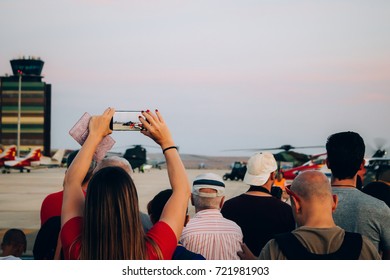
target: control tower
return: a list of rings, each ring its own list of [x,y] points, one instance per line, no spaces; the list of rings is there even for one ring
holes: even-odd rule
[[[20,121],[20,149],[25,151],[36,148],[41,148],[44,154],[50,156],[51,142],[50,132],[51,124],[51,85],[43,81],[42,71],[44,63],[40,58],[31,57],[11,60],[12,75],[0,76],[0,142],[3,146],[16,145],[18,137],[18,111],[19,93],[21,102]]]

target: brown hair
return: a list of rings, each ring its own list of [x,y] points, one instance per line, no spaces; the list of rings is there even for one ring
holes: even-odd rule
[[[86,198],[84,214],[84,225],[81,239],[82,245],[80,259],[130,259],[136,259],[140,260],[148,258],[146,250],[146,238],[139,215],[138,196],[134,183],[129,174],[119,167],[105,167],[97,172],[92,178],[89,184]],[[150,243],[155,249],[154,243]]]

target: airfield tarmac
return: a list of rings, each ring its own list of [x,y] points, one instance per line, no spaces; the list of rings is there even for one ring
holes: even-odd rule
[[[16,171],[9,174],[0,174],[0,241],[8,228],[18,228],[23,229],[27,236],[28,249],[26,255],[31,256],[36,234],[40,226],[40,209],[42,201],[48,194],[62,190],[62,183],[64,176],[65,168],[53,168],[47,169],[32,170],[31,173],[20,173]],[[132,176],[138,191],[140,210],[146,213],[146,205],[158,192],[169,187],[169,181],[166,169],[152,169],[144,173],[139,173],[135,172]],[[248,189],[247,185],[241,181],[226,181],[226,199],[236,196],[244,192]],[[202,173],[211,172],[218,174],[222,176],[231,170],[219,169],[186,169],[190,182],[198,175]],[[189,213],[191,217],[194,213],[194,207],[189,205]]]

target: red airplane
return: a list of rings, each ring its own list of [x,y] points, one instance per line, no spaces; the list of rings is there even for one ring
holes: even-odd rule
[[[3,167],[5,161],[15,160],[16,148],[16,147],[14,144],[6,149],[0,155],[0,167]]]
[[[11,173],[9,169],[19,169],[21,173],[23,170],[27,170],[27,172],[31,172],[29,167],[36,165],[34,164],[39,164],[39,163],[41,156],[41,151],[39,148],[31,151],[26,157],[22,158],[17,158],[14,160],[5,161],[3,166],[7,169],[7,173]],[[5,170],[3,170],[3,173],[6,173]]]
[[[312,156],[312,159],[302,165],[297,167],[284,170],[280,170],[283,172],[283,177],[287,180],[292,180],[301,172],[308,170],[320,170],[326,163],[325,164],[326,157],[326,153],[322,154],[318,155]]]

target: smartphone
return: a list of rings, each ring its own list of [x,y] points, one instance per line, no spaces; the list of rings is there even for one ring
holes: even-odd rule
[[[141,111],[116,111],[110,123],[110,129],[114,131],[140,131],[142,128],[142,124],[139,119],[139,116],[142,116]]]
[[[83,145],[89,133],[89,127],[88,129],[90,118],[91,120],[91,115],[87,112],[83,114],[83,115],[70,130],[69,133],[81,146]],[[107,152],[108,151],[114,146],[115,142],[115,141],[111,136],[107,135],[103,139],[98,146],[96,150],[94,155],[94,159],[98,162],[100,162],[105,156]]]

